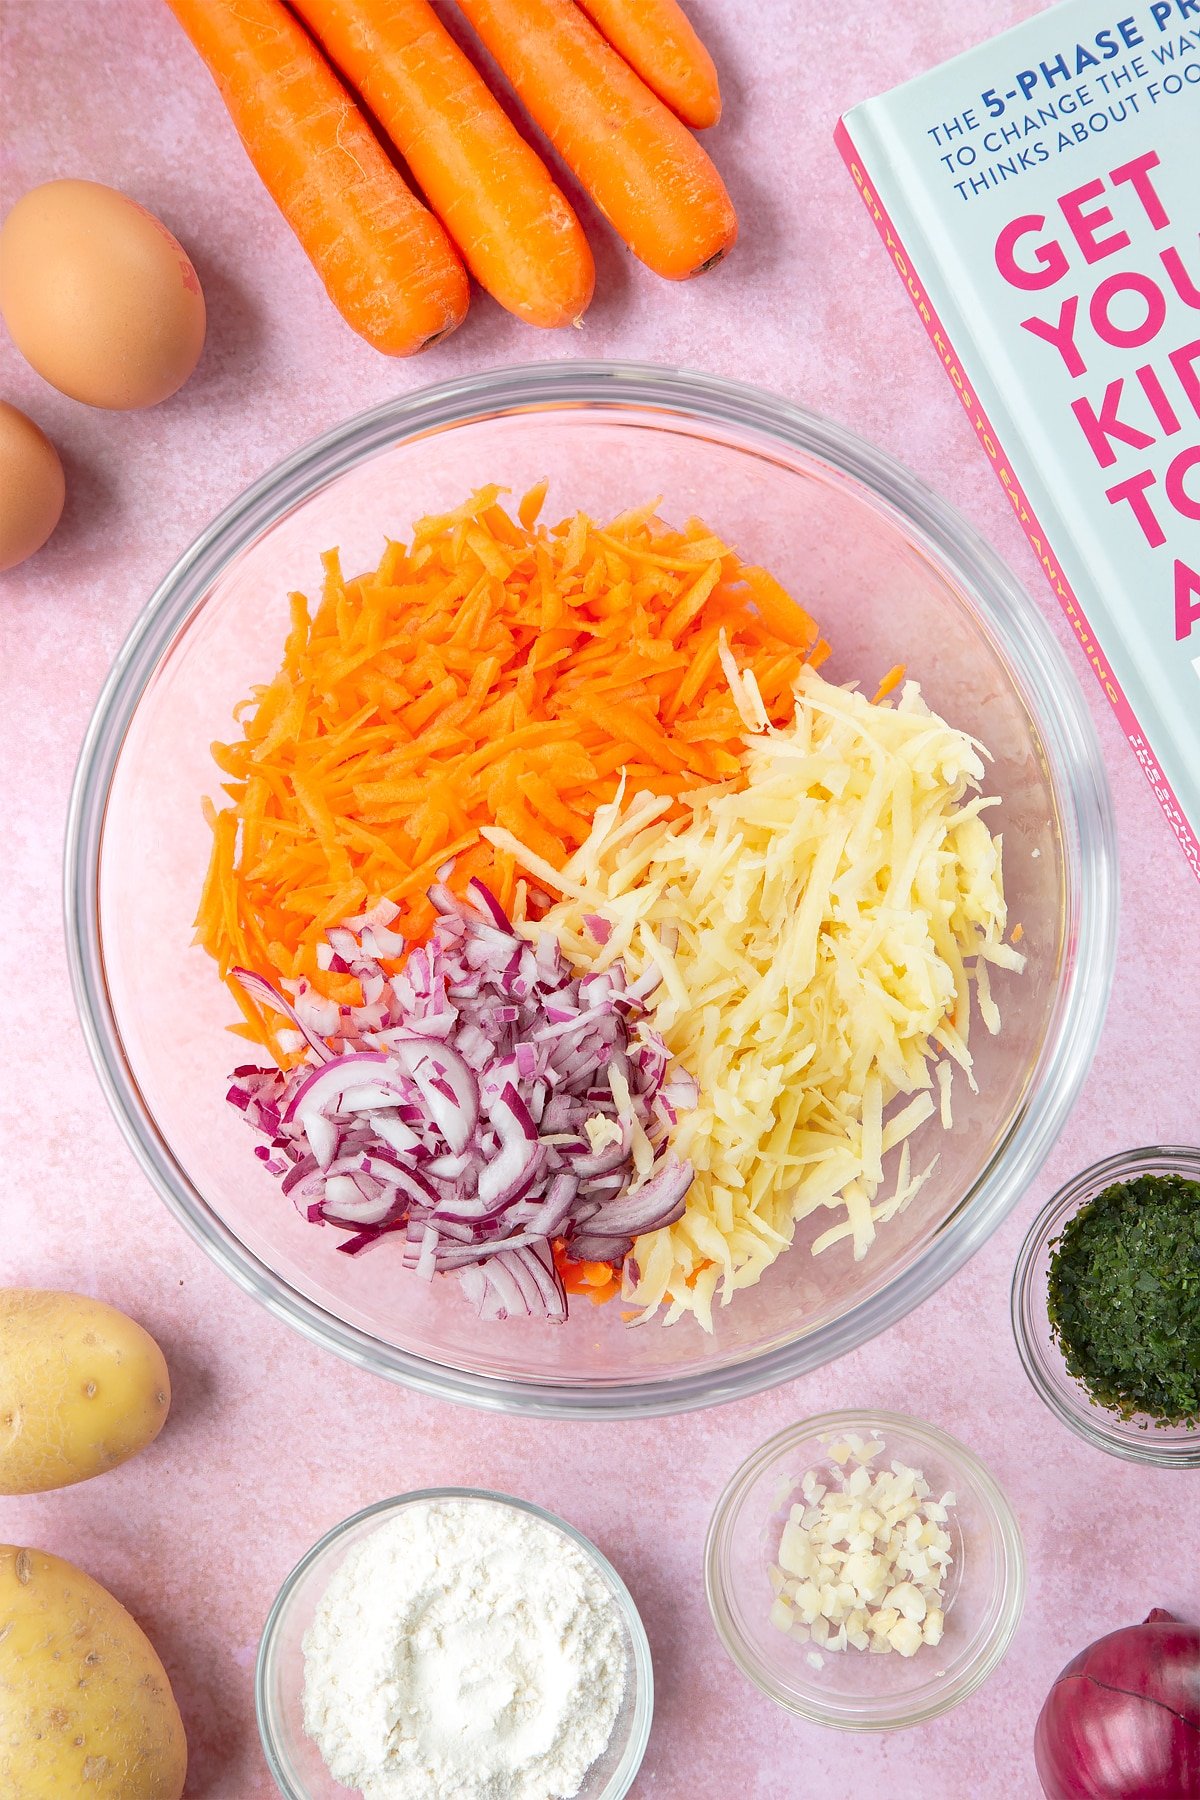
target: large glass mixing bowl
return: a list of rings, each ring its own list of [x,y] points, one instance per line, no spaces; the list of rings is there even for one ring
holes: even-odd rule
[[[1117,887],[1111,809],[1099,752],[1075,679],[1053,637],[1010,573],[962,519],[897,463],[839,427],[761,392],[692,373],[617,364],[557,363],[479,375],[392,401],[341,426],[280,465],[229,507],[184,555],[154,595],[115,662],[86,736],[71,805],[66,858],[67,931],[78,1010],[104,1089],[133,1150],[170,1208],[229,1274],[281,1318],[358,1363],[432,1393],[480,1405],[554,1415],[618,1416],[692,1408],[736,1397],[801,1374],[861,1344],[926,1298],[970,1257],[1027,1188],[1077,1096],[1101,1027],[1113,956]],[[490,480],[520,492],[545,475],[552,481],[545,516],[613,514],[655,495],[672,522],[698,514],[751,560],[767,565],[821,621],[835,648],[824,674],[872,687],[893,664],[905,661],[932,705],[990,749],[989,789],[1004,801],[988,818],[1002,833],[1011,919],[1022,924],[1027,971],[994,978],[1005,1028],[978,1043],[977,1094],[959,1085],[952,1132],[927,1124],[913,1145],[914,1167],[940,1153],[934,1178],[857,1263],[847,1242],[812,1257],[813,1220],[757,1286],[738,1293],[708,1336],[692,1321],[628,1329],[617,1306],[579,1304],[565,1328],[531,1321],[481,1324],[452,1280],[426,1284],[402,1271],[388,1244],[357,1260],[335,1252],[336,1235],[305,1224],[251,1155],[251,1134],[223,1098],[238,1051],[227,993],[190,937],[209,844],[199,799],[219,792],[209,742],[230,735],[232,706],[277,667],[291,589],[314,590],[320,551],[339,544],[347,573],[376,563],[387,535],[404,536],[416,516],[447,509]]]

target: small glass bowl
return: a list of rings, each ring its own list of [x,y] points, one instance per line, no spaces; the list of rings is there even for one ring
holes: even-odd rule
[[[649,1644],[636,1605],[620,1576],[594,1544],[565,1521],[527,1501],[493,1491],[437,1487],[380,1501],[342,1521],[313,1546],[285,1580],[264,1627],[256,1668],[256,1709],[264,1754],[273,1779],[286,1800],[351,1800],[352,1793],[333,1779],[315,1742],[306,1734],[303,1721],[304,1638],[324,1593],[347,1553],[403,1509],[419,1502],[450,1500],[484,1501],[524,1512],[563,1534],[585,1554],[610,1593],[622,1622],[628,1669],[626,1692],[607,1747],[585,1775],[577,1800],[621,1800],[630,1790],[645,1754],[653,1713],[653,1675]]]
[[[961,1442],[929,1424],[896,1413],[840,1411],[812,1417],[780,1432],[744,1463],[721,1496],[710,1525],[705,1554],[706,1592],[717,1632],[736,1666],[777,1704],[815,1723],[847,1731],[872,1732],[912,1726],[947,1712],[976,1690],[1002,1660],[1020,1621],[1025,1591],[1024,1548],[1013,1510],[988,1470]],[[805,1472],[829,1463],[829,1447],[850,1434],[883,1440],[881,1466],[896,1457],[922,1472],[934,1496],[951,1489],[957,1498],[946,1527],[954,1544],[944,1597],[945,1631],[939,1646],[923,1646],[912,1658],[854,1650],[829,1652],[784,1633],[769,1620],[774,1596],[769,1577],[794,1490]],[[808,1660],[814,1652],[823,1658],[819,1669]]]
[[[1200,1182],[1200,1148],[1162,1145],[1149,1146],[1115,1155],[1089,1167],[1057,1191],[1032,1225],[1018,1257],[1012,1286],[1011,1317],[1019,1355],[1034,1389],[1055,1415],[1090,1445],[1125,1459],[1161,1467],[1200,1468],[1200,1428],[1162,1425],[1142,1414],[1125,1419],[1094,1401],[1083,1383],[1070,1374],[1050,1324],[1047,1308],[1051,1248],[1074,1213],[1110,1185],[1145,1175],[1175,1174]]]

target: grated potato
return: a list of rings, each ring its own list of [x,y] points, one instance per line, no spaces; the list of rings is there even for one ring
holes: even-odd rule
[[[755,1282],[791,1242],[797,1222],[823,1208],[840,1217],[814,1239],[814,1254],[849,1238],[856,1260],[866,1254],[880,1226],[910,1203],[937,1163],[912,1171],[908,1138],[934,1114],[951,1125],[950,1084],[956,1071],[974,1086],[969,1041],[973,987],[985,1027],[998,1031],[1000,1014],[987,979],[988,965],[1019,971],[1024,959],[1007,943],[1000,840],[987,830],[981,747],[930,711],[911,681],[886,705],[802,670],[791,725],[766,729],[753,675],[727,662],[727,674],[748,728],[744,783],[727,782],[689,795],[686,819],[666,822],[667,801],[643,792],[599,808],[589,837],[559,873],[498,829],[484,832],[560,899],[544,918],[575,963],[601,969],[621,958],[633,979],[653,962],[663,974],[653,1017],[671,1052],[699,1081],[699,1104],[680,1118],[671,1147],[697,1171],[681,1221],[636,1241],[624,1295],[647,1318],[665,1305],[665,1323],[689,1312],[711,1330],[713,1302]],[[597,944],[586,919],[598,913],[612,925],[606,943]]]

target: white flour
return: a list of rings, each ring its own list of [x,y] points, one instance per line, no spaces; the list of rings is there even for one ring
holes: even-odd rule
[[[376,1800],[570,1800],[610,1738],[627,1679],[623,1628],[613,1598],[585,1556],[565,1535],[525,1512],[487,1500],[426,1501],[407,1506],[349,1553],[329,1584],[305,1638],[304,1722],[336,1780]]]

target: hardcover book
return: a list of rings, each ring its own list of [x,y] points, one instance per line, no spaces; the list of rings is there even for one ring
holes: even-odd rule
[[[1200,0],[1066,0],[996,39],[844,115],[835,135],[852,177],[1003,488],[1185,851],[1200,878]]]

